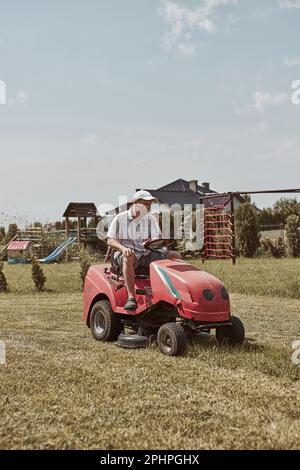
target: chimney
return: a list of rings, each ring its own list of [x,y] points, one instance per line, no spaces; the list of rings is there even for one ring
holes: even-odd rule
[[[203,182],[202,185],[202,187],[206,189],[207,190],[211,189],[210,188],[210,183],[208,182]]]
[[[198,182],[198,180],[191,180],[189,183],[190,190],[195,191],[193,192],[197,192]]]

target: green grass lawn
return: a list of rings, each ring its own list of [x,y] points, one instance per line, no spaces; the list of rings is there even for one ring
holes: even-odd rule
[[[289,258],[281,259],[263,258],[245,259],[237,259],[237,265],[233,267],[230,261],[216,261],[194,262],[197,266],[215,275],[225,283],[229,291],[244,294],[250,294],[262,296],[270,296],[292,298],[300,299],[300,259],[287,259]]]
[[[296,290],[290,290],[291,280],[299,285],[300,260],[240,260],[235,268],[226,262],[209,262],[201,266],[224,280],[232,291],[232,309],[245,323],[247,340],[241,349],[233,350],[217,347],[213,337],[204,336],[190,345],[186,357],[172,358],[162,355],[155,344],[144,350],[123,350],[114,344],[95,342],[82,319],[82,293],[80,289],[79,266],[75,264],[45,266],[49,292],[38,294],[33,291],[29,266],[4,266],[10,287],[10,294],[0,294],[0,339],[6,342],[7,364],[0,366],[0,448],[57,448],[148,449],[152,448],[183,449],[223,449],[300,448],[300,367],[291,363],[292,341],[300,339],[300,300]]]

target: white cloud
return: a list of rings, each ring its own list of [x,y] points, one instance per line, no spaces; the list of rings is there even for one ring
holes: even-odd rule
[[[300,8],[300,0],[279,0],[279,4],[280,8]]]
[[[300,56],[298,56],[292,59],[286,58],[284,60],[284,65],[288,67],[293,67],[299,65],[300,65]]]
[[[88,145],[95,145],[97,144],[99,140],[97,135],[95,133],[91,132],[85,136],[83,137],[82,142],[83,144]]]
[[[254,105],[253,105],[256,110],[262,112],[266,110],[267,108],[280,105],[287,101],[288,97],[287,93],[277,92],[271,93],[258,90],[253,95]]]
[[[206,32],[212,34],[216,32],[217,31],[217,27],[216,26],[212,21],[208,19],[204,19],[204,20],[199,21],[198,25],[200,29],[201,29]]]
[[[178,46],[178,50],[182,55],[186,56],[190,56],[194,54],[195,52],[195,47],[193,44],[189,43],[179,43]]]
[[[158,13],[168,25],[169,29],[163,37],[163,44],[166,50],[174,49],[179,53],[185,55],[193,55],[196,50],[196,45],[192,41],[192,35],[194,31],[201,31],[208,34],[214,34],[218,29],[213,19],[214,13],[218,7],[228,5],[236,5],[239,0],[201,0],[199,7],[191,8],[181,5],[171,0],[161,0]]]
[[[15,94],[17,95],[13,98],[10,97],[8,100],[8,106],[13,107],[11,106],[19,105],[23,105],[27,103],[29,99],[30,98],[28,94],[21,90],[20,90]]]

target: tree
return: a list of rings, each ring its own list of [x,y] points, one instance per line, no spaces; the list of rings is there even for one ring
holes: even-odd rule
[[[291,256],[296,257],[300,255],[300,233],[299,229],[300,225],[300,217],[296,215],[291,215],[287,218],[286,229],[286,236],[287,240],[288,252]]]
[[[239,207],[236,211],[236,225],[239,248],[241,254],[246,257],[252,257],[255,255],[258,248],[260,239],[259,232],[259,228],[255,210],[252,205],[248,201]]]
[[[6,244],[10,242],[14,237],[17,233],[18,232],[18,228],[16,224],[9,224],[9,227],[5,238],[5,242]]]
[[[300,215],[300,205],[297,200],[296,198],[292,199],[286,198],[281,198],[274,204],[273,209],[275,215],[280,216],[278,217],[282,220],[279,221],[286,224],[287,218],[291,215]]]
[[[32,269],[32,278],[36,287],[37,291],[44,291],[45,289],[46,276],[45,276],[43,271],[36,257],[32,257],[30,261],[31,261]]]
[[[257,216],[258,217],[258,221],[260,225],[274,225],[285,224],[288,216],[291,215],[300,215],[300,204],[296,199],[280,198],[273,206],[273,208],[265,208],[260,211]]]
[[[263,208],[257,215],[258,223],[263,226],[266,225],[277,225],[281,223],[282,223],[282,218],[280,214],[279,213],[275,213],[273,209],[271,208]]]
[[[251,203],[251,196],[249,194],[245,194],[243,197],[245,201],[246,202]]]
[[[4,227],[0,227],[0,244],[5,238],[6,234],[5,229]]]
[[[58,230],[64,230],[65,228],[65,223],[62,221],[56,221],[55,224],[55,229]]]
[[[0,292],[6,292],[8,291],[8,287],[7,282],[5,275],[3,271],[4,264],[1,260],[0,262]]]

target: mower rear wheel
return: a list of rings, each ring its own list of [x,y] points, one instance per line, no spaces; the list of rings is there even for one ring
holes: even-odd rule
[[[160,351],[164,354],[170,356],[177,356],[182,355],[185,353],[187,346],[187,339],[186,334],[182,326],[179,323],[173,322],[164,324],[159,328],[157,336],[157,341]]]
[[[123,328],[119,316],[112,311],[110,302],[107,300],[100,300],[94,304],[91,313],[90,321],[90,325],[91,331],[95,339],[101,341],[114,341],[117,339]]]
[[[222,345],[236,346],[240,345],[244,342],[245,338],[245,330],[243,324],[239,318],[235,316],[231,316],[230,321],[233,325],[227,325],[216,329],[216,338],[218,343]]]

